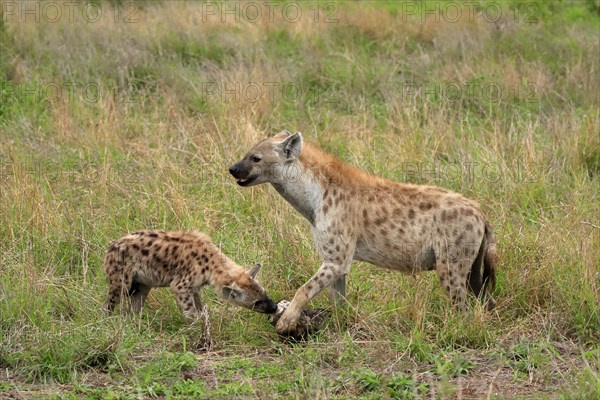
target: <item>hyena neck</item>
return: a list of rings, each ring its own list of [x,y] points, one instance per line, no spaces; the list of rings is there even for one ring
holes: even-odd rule
[[[355,187],[376,187],[387,183],[383,179],[372,175],[352,165],[346,163],[329,153],[309,143],[305,143],[300,156],[299,161],[305,169],[311,171],[313,176],[320,182],[322,187],[325,188],[332,186]]]
[[[207,280],[208,285],[220,290],[223,286],[228,285],[235,281],[240,274],[245,270],[234,262],[223,255],[220,256],[223,257],[223,262],[218,264],[208,273]]]
[[[298,168],[294,168],[294,174],[290,174],[289,178],[276,182],[272,182],[273,186],[282,197],[289,203],[305,218],[314,226],[316,212],[321,206],[324,189],[322,183],[317,177],[311,169],[306,167],[303,163],[298,162]]]

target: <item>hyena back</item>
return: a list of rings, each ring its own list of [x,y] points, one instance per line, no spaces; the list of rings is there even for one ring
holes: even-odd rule
[[[303,141],[301,134],[284,131],[255,145],[239,162],[230,167],[230,172],[240,186],[250,186],[270,182],[278,193],[310,222],[315,243],[323,262],[319,270],[296,293],[291,304],[278,322],[277,329],[280,333],[294,333],[300,313],[305,304],[325,287],[332,287],[339,300],[345,295],[345,277],[354,259],[371,263],[378,266],[410,273],[435,270],[454,304],[464,313],[467,309],[467,288],[491,308],[495,303],[490,293],[495,283],[496,249],[492,229],[477,203],[451,191],[433,186],[405,184],[370,175]]]
[[[112,311],[121,298],[126,296],[130,297],[130,308],[134,311],[140,311],[152,287],[170,287],[175,294],[185,316],[189,318],[198,317],[202,310],[199,289],[206,285],[213,286],[219,296],[237,305],[264,313],[274,313],[278,306],[267,296],[264,288],[254,279],[260,268],[259,263],[248,272],[224,255],[208,236],[200,232],[164,231],[147,230],[131,233],[119,239],[111,245],[104,261],[104,270],[109,283],[108,298],[104,306],[106,310]]]

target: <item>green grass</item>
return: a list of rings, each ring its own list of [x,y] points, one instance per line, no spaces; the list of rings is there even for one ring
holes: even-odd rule
[[[307,2],[299,22],[287,23],[280,12],[288,2],[277,3],[272,23],[266,17],[255,23],[204,15],[198,2],[134,2],[135,23],[114,22],[114,3],[99,2],[104,16],[93,24],[76,15],[75,22],[21,21],[1,7],[0,40],[0,397],[72,399],[203,398],[291,398],[386,399],[455,398],[588,399],[600,396],[600,251],[599,26],[598,1],[502,2],[503,18],[490,23],[477,14],[454,23],[417,14],[404,19],[402,4],[398,1],[319,3],[319,17]],[[226,169],[258,140],[284,129],[302,131],[305,137],[348,162],[381,176],[401,181],[441,185],[478,200],[494,226],[500,255],[496,311],[486,312],[474,302],[469,318],[454,313],[434,274],[407,276],[356,262],[348,281],[348,309],[335,311],[322,330],[302,343],[282,343],[265,317],[221,302],[208,287],[202,295],[209,308],[213,346],[209,351],[201,323],[187,324],[168,289],[153,291],[141,316],[106,315],[99,310],[108,289],[101,266],[109,242],[130,231],[146,228],[203,230],[233,259],[246,266],[262,262],[261,281],[273,299],[289,299],[319,266],[307,223],[269,187],[237,188]],[[329,297],[322,293],[310,305],[330,307]],[[538,23],[525,23],[523,13],[533,10]],[[259,86],[261,94],[246,91]]]

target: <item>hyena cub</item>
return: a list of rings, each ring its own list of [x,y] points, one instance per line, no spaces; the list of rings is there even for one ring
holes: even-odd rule
[[[223,254],[207,235],[193,231],[161,231],[147,230],[131,233],[121,238],[112,244],[104,260],[104,268],[109,284],[108,298],[105,304],[105,309],[110,312],[124,295],[130,297],[130,309],[139,313],[151,288],[169,286],[176,296],[184,315],[188,318],[199,318],[202,308],[198,289],[205,285],[213,286],[219,296],[237,305],[263,313],[274,313],[278,307],[266,294],[265,289],[254,279],[260,268],[259,263],[249,271],[238,265]]]

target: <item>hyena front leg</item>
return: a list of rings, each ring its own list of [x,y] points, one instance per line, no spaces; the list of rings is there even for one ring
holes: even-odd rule
[[[346,275],[348,274],[343,274],[333,282],[331,288],[333,296],[334,303],[338,306],[343,306],[346,301]]]
[[[315,275],[314,275],[296,292],[294,297],[289,306],[278,321],[276,328],[277,332],[282,335],[295,335],[300,333],[301,327],[298,326],[298,321],[303,309],[308,302],[325,288],[330,286],[338,279],[346,273],[345,269],[342,264],[338,264],[330,262],[324,262]]]
[[[170,286],[172,290],[176,296],[179,305],[185,317],[189,319],[195,319],[201,317],[201,309],[196,308],[196,301],[200,301],[197,291],[197,289],[187,285],[184,285],[180,280],[174,279]],[[198,297],[196,300],[196,295]]]
[[[193,297],[194,295],[194,305],[197,312],[200,313],[204,310],[203,309],[201,299],[198,290],[194,290]]]
[[[276,329],[279,334],[284,335],[296,335],[300,333],[303,327],[297,325],[303,309],[308,302],[325,288],[330,287],[335,283],[339,289],[340,282],[345,282],[344,276],[349,272],[353,257],[356,243],[349,241],[347,237],[328,235],[327,232],[323,235],[315,235],[315,240],[317,244],[317,248],[324,261],[319,269],[296,293],[288,308],[284,311],[277,324]]]
[[[325,260],[317,272],[296,292],[294,297],[289,306],[278,321],[276,328],[277,332],[282,335],[296,335],[302,332],[303,327],[298,326],[298,322],[302,311],[307,303],[324,289],[340,282],[341,281],[345,283],[345,275],[349,272],[355,247],[345,247],[346,254],[342,255],[331,254],[331,259]]]

